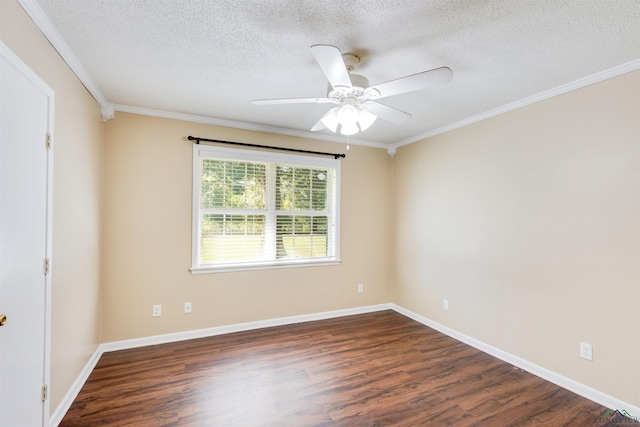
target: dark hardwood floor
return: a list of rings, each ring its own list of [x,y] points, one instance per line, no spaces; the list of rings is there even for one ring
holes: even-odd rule
[[[104,354],[60,425],[65,426],[347,426],[595,426],[606,408],[466,345],[392,311],[380,312],[224,335]]]

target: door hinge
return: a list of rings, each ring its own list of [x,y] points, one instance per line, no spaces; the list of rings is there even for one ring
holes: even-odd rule
[[[42,400],[43,402],[47,400],[48,396],[48,388],[46,384],[42,386]]]
[[[52,142],[51,141],[51,134],[49,133],[47,133],[46,138],[46,149],[49,150],[51,149]]]
[[[46,276],[49,272],[50,268],[50,262],[49,258],[45,258],[44,261],[44,273]]]

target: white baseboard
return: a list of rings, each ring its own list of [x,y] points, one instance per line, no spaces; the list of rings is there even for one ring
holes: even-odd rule
[[[100,345],[92,355],[58,406],[50,417],[49,424],[52,427],[57,427],[60,423],[69,409],[87,380],[102,355],[103,352]]]
[[[57,427],[62,420],[98,362],[103,353],[107,352],[193,339],[277,326],[348,316],[392,309],[391,303],[382,304],[293,316],[265,320],[182,332],[140,338],[100,344],[49,419],[50,427]]]
[[[382,304],[278,318],[182,332],[104,343],[99,346],[50,418],[50,426],[57,427],[84,385],[103,353],[107,352],[213,336],[238,332],[347,316],[387,310],[393,310],[405,316],[513,365],[608,408],[624,410],[635,417],[640,415],[640,408],[598,391],[547,369],[539,366],[447,327],[395,304]]]
[[[640,407],[628,403],[587,386],[516,356],[454,330],[425,317],[399,306],[395,304],[391,304],[391,308],[395,311],[420,323],[504,361],[555,384],[572,392],[611,409],[615,409],[624,410],[634,418],[640,417]]]
[[[391,304],[382,304],[330,311],[271,319],[202,329],[140,338],[106,343],[101,345],[102,351],[107,352],[140,347],[207,337],[238,332],[292,324],[320,320],[367,313],[392,309]]]

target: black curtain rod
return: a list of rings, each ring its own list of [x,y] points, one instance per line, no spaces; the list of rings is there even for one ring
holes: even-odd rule
[[[209,139],[203,138],[198,137],[188,136],[188,141],[196,141],[196,144],[200,144],[201,141],[208,142],[220,143],[225,144],[268,149],[286,151],[302,153],[311,154],[331,156],[336,159],[340,158],[344,158],[347,156],[344,154],[330,153],[296,149],[281,147],[269,146],[247,143],[226,141],[222,140]]]

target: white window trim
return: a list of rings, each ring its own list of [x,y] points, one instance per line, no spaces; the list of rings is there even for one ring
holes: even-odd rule
[[[193,149],[192,206],[192,264],[190,270],[192,274],[201,274],[240,271],[289,268],[328,266],[341,264],[340,250],[340,161],[336,159],[330,159],[311,156],[305,156],[280,153],[194,144]],[[327,167],[335,169],[336,177],[335,194],[328,196],[334,200],[331,206],[335,220],[334,233],[329,235],[329,239],[336,239],[333,243],[336,252],[332,257],[321,258],[277,260],[230,263],[203,266],[199,265],[200,217],[199,219],[200,203],[200,162],[201,152],[208,157],[212,156],[217,158],[233,160],[291,164],[300,166],[321,167]]]

